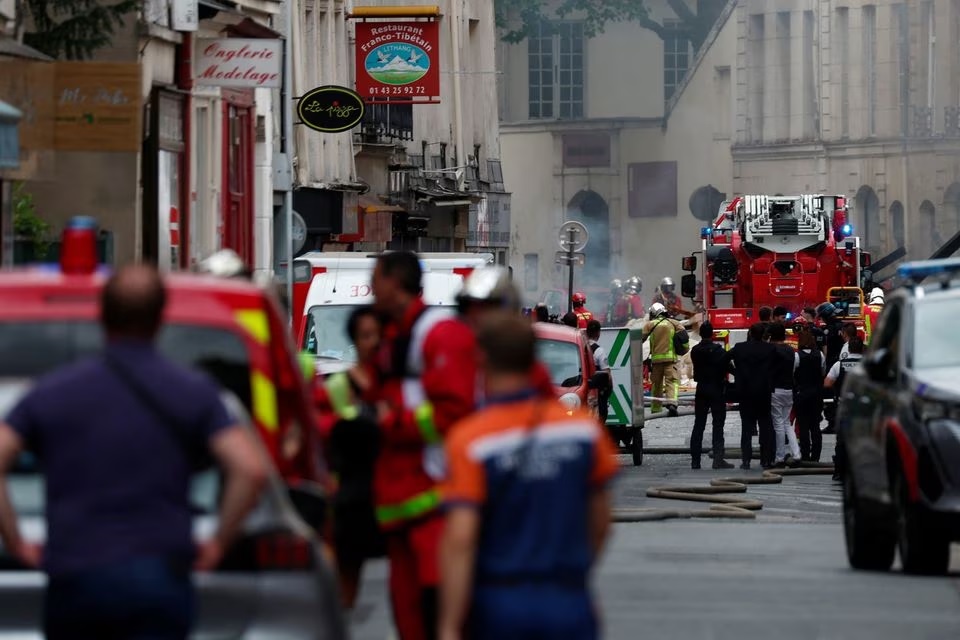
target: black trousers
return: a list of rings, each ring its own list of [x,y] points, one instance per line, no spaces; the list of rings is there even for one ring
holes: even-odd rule
[[[601,425],[605,425],[608,417],[609,399],[612,394],[612,388],[606,387],[598,391],[598,408],[599,418]]]
[[[723,459],[723,453],[725,449],[724,434],[724,428],[726,413],[726,406],[723,389],[701,384],[697,386],[695,398],[695,418],[690,447],[693,461],[699,461],[702,453],[702,444],[708,413],[712,415],[712,446],[713,456],[715,461]]]
[[[741,428],[741,458],[746,465],[752,460],[752,436],[754,428],[758,429],[760,449],[760,459],[761,465],[768,466],[774,463],[776,449],[774,432],[771,415],[771,400],[770,395],[765,394],[758,397],[741,397],[740,402]]]
[[[822,449],[822,434],[820,429],[821,415],[823,408],[822,394],[819,388],[810,392],[801,391],[795,398],[795,407],[797,423],[799,428],[799,443],[802,460],[820,461]]]

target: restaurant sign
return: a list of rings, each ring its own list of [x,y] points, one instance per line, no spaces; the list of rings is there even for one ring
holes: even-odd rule
[[[440,95],[440,54],[438,21],[411,21],[359,21],[356,26],[356,57],[357,91],[366,101],[387,101],[395,103],[438,103]]]
[[[195,82],[200,85],[240,88],[280,88],[282,84],[282,40],[277,39],[239,38],[218,38],[216,39],[198,39],[195,58]]]
[[[338,86],[329,85],[313,89],[299,99],[297,107],[297,113],[302,123],[309,128],[319,132],[332,133],[342,132],[355,128],[361,121],[365,112],[365,106],[361,97],[351,89]]]

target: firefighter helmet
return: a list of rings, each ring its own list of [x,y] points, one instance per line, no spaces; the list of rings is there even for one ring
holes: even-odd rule
[[[816,313],[817,317],[827,320],[834,318],[838,312],[837,308],[831,302],[825,302],[816,307]]]
[[[204,273],[220,277],[231,278],[248,278],[252,276],[242,258],[234,251],[230,249],[223,249],[209,256],[198,264],[197,269],[200,273]]]
[[[624,287],[623,282],[619,279],[613,279],[610,284],[610,289],[611,293],[616,294],[620,293]]]
[[[870,298],[868,304],[876,304],[883,305],[885,302],[885,297],[883,289],[876,287],[870,292]]]
[[[667,309],[662,303],[657,302],[652,304],[649,311],[649,315],[650,319],[654,319],[658,318],[667,314]]]
[[[458,305],[462,306],[471,302],[492,303],[512,310],[519,311],[521,304],[520,295],[512,281],[510,273],[506,267],[498,266],[490,266],[474,270],[465,280],[462,288],[457,297]]]
[[[642,289],[642,280],[637,276],[632,276],[627,282],[626,288],[630,292],[636,294],[640,293]]]
[[[673,293],[675,289],[675,284],[671,277],[664,277],[661,282],[660,289],[662,293]]]
[[[576,307],[584,306],[586,302],[586,297],[584,293],[578,291],[573,294],[572,298],[573,306]]]

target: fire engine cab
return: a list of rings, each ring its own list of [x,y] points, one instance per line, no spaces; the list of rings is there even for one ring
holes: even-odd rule
[[[848,202],[844,196],[804,194],[788,196],[744,195],[724,203],[713,225],[701,229],[701,249],[683,260],[683,269],[689,273],[681,280],[682,295],[701,304],[715,329],[729,331],[729,344],[745,340],[748,328],[759,320],[759,309],[764,306],[787,308],[791,318],[799,318],[804,307],[814,307],[828,300],[837,303],[851,322],[862,323],[861,269],[870,265],[870,255],[862,251],[849,220]]]

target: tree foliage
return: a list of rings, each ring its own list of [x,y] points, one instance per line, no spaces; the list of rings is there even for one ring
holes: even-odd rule
[[[24,43],[54,58],[70,60],[80,60],[89,59],[99,49],[110,44],[116,28],[122,24],[125,17],[141,5],[141,0],[22,0],[21,7],[27,19],[28,27],[24,34]]]
[[[643,0],[494,0],[497,27],[501,30],[503,40],[512,43],[520,42],[539,31],[542,24],[551,18],[565,19],[571,17],[576,17],[583,22],[585,36],[593,37],[603,32],[606,25],[613,22],[632,21],[664,38],[677,34],[687,36],[696,51],[701,46],[729,0],[696,0],[696,10],[692,10],[684,0],[666,0],[668,4],[677,17],[677,24],[667,26],[652,19]]]

